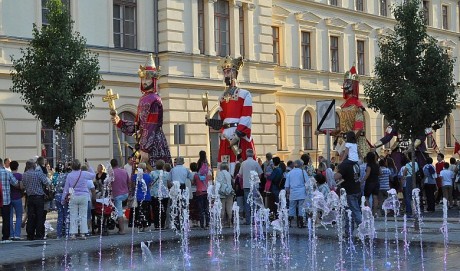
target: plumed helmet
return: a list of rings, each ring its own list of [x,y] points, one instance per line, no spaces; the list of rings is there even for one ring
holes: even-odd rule
[[[150,53],[147,58],[147,60],[145,66],[140,65],[138,72],[138,76],[142,79],[160,78],[160,68],[157,69],[153,58],[153,54],[151,53]]]
[[[355,66],[352,66],[349,71],[346,72],[344,78],[345,80],[350,79],[354,81],[358,81],[359,83],[359,77],[357,73],[356,68]]]
[[[228,68],[238,71],[243,65],[243,57],[233,58],[229,56],[227,56],[221,60],[219,64],[219,66],[222,70],[226,69],[230,69]]]

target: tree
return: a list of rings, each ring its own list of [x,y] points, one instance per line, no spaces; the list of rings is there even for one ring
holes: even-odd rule
[[[453,69],[454,61],[443,48],[438,45],[435,39],[427,34],[422,11],[419,0],[408,0],[403,4],[395,7],[393,11],[396,19],[395,34],[379,39],[380,56],[376,58],[375,71],[375,78],[371,79],[364,87],[364,93],[367,97],[367,103],[370,108],[383,114],[394,128],[414,142],[416,137],[424,133],[425,128],[442,123],[455,107],[457,96],[455,92]]]
[[[47,5],[49,12],[46,16],[49,24],[39,29],[34,23],[33,28],[33,38],[26,49],[21,49],[22,58],[17,59],[11,58],[14,69],[11,73],[13,86],[9,89],[13,92],[21,94],[21,98],[26,104],[25,109],[44,123],[48,127],[67,133],[71,132],[77,120],[84,118],[86,114],[93,106],[89,101],[93,97],[92,90],[96,88],[103,89],[103,85],[98,87],[100,80],[98,55],[90,52],[86,47],[86,39],[81,37],[79,33],[72,30],[73,22],[67,9],[59,0],[48,0]]]

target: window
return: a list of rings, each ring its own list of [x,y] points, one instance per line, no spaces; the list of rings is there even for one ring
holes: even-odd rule
[[[339,113],[336,112],[335,115],[336,115],[335,118],[336,116],[335,121],[335,125],[336,129],[339,129],[340,127],[340,117]]]
[[[282,124],[282,120],[281,115],[277,109],[276,114],[276,118],[277,136],[277,150],[283,150],[283,137]]]
[[[330,0],[330,5],[337,6],[338,6],[338,0]]]
[[[136,6],[136,0],[114,0],[113,11],[113,21],[114,41],[114,45],[116,48],[137,49],[137,37]]]
[[[200,54],[204,54],[205,50],[205,34],[204,19],[204,0],[198,0],[198,44],[200,52]]]
[[[128,161],[129,155],[130,157],[132,153],[131,149],[124,144],[124,142],[127,142],[130,146],[134,147],[136,143],[134,136],[129,136],[124,134],[119,131],[118,130],[118,135],[120,138],[120,142],[123,144],[121,145],[122,151],[122,161],[120,161],[120,154],[119,150],[118,141],[116,135],[115,129],[119,129],[115,126],[113,126],[112,135],[113,133],[113,158],[119,160],[119,164],[122,165],[126,164]],[[121,119],[134,122],[135,118],[134,116],[135,115],[130,112],[124,111],[119,114],[119,115]]]
[[[357,50],[358,74],[363,75],[365,74],[365,48],[364,46],[365,42],[363,41],[358,40],[357,43]]]
[[[451,121],[450,117],[448,117],[446,118],[445,127],[445,132],[446,147],[452,147],[452,132]]]
[[[245,40],[244,23],[245,23],[244,16],[244,12],[243,7],[240,7],[239,10],[239,31],[240,49],[240,54],[244,59],[245,55]]]
[[[49,163],[52,168],[53,168],[60,162],[64,163],[69,162],[74,158],[74,149],[73,145],[74,139],[74,133],[67,134],[60,132],[58,132],[52,128],[47,127],[44,123],[42,123],[41,136],[41,156],[45,157]]]
[[[330,46],[331,64],[331,71],[334,72],[339,72],[339,60],[338,41],[338,37],[334,36],[331,36],[330,39]]]
[[[219,142],[220,144],[219,137],[219,130],[215,130],[210,127],[209,126],[210,144],[210,155],[211,165],[213,168],[217,168],[219,147]],[[220,119],[219,113],[218,112],[213,115],[212,119]]]
[[[311,69],[311,48],[310,33],[308,32],[303,32],[302,30],[301,35],[302,36],[301,47],[302,65],[303,69]]]
[[[48,8],[46,7],[48,0],[41,0],[42,14],[42,26],[46,26],[50,24],[49,23],[46,17],[46,16],[49,12]],[[70,11],[70,0],[61,0],[61,1],[66,8]],[[70,13],[69,14],[70,16]]]
[[[387,0],[380,0],[380,15],[383,16],[387,16],[387,9],[388,7]]]
[[[303,119],[303,142],[304,150],[309,150],[313,149],[312,134],[312,118],[310,112],[306,111],[304,114]]]
[[[434,131],[433,134],[427,136],[426,140],[426,144],[427,148],[433,148],[435,147],[434,145],[434,141],[435,143],[433,136],[434,138]]]
[[[279,27],[272,27],[273,43],[273,62],[279,64],[280,64],[280,40],[279,31]]]
[[[214,14],[215,42],[216,54],[219,56],[226,56],[230,54],[230,38],[229,7],[229,1],[220,0],[214,3],[214,7],[215,9]]]
[[[449,29],[448,26],[448,6],[442,5],[442,23],[443,29]]]
[[[425,25],[429,25],[429,1],[423,1],[423,17]]]
[[[362,0],[356,0],[356,10],[359,11],[364,11],[364,1]]]

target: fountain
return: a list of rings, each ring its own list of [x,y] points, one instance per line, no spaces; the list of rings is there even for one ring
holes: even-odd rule
[[[220,240],[222,232],[222,224],[221,217],[222,205],[219,193],[220,185],[219,181],[214,184],[209,184],[207,191],[209,205],[210,215],[210,244],[209,255],[216,258],[221,255],[220,246]]]
[[[421,214],[420,203],[420,190],[419,188],[415,188],[412,192],[412,196],[415,207],[416,222],[418,226],[419,234],[420,246],[420,250],[421,254],[420,254],[422,262],[422,270],[424,270],[424,265],[423,240],[422,234],[423,218]]]

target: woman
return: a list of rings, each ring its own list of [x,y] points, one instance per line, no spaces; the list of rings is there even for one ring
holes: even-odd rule
[[[22,240],[20,236],[21,234],[21,228],[23,212],[22,197],[23,197],[22,174],[17,172],[18,171],[19,163],[16,161],[12,161],[10,164],[10,168],[14,176],[18,181],[19,186],[17,187],[11,185],[10,188],[11,203],[10,204],[10,235],[11,239],[17,241]],[[15,228],[13,226],[13,214],[15,214],[16,218]]]
[[[436,171],[433,165],[432,166],[433,161],[434,160],[430,157],[427,158],[427,163],[423,168],[423,172],[425,177],[424,184],[424,190],[426,195],[427,209],[428,212],[435,212],[435,193],[437,189],[436,182],[436,178],[437,176]]]
[[[296,214],[297,216],[297,226],[300,228],[305,228],[304,220],[303,219],[305,215],[304,210],[305,206],[310,207],[304,203],[307,198],[306,187],[311,187],[309,178],[307,174],[303,169],[303,160],[296,160],[294,163],[295,168],[291,170],[287,176],[286,180],[285,187],[286,192],[289,199],[289,224]],[[308,195],[309,199],[312,195]]]
[[[372,211],[374,215],[378,216],[378,197],[380,188],[379,184],[380,168],[376,161],[376,156],[374,152],[368,152],[365,158],[366,160],[366,170],[364,179],[364,195],[366,199],[366,205],[369,206],[369,199],[372,195],[373,202],[372,207]]]
[[[209,226],[210,217],[209,216],[209,205],[207,191],[208,185],[211,180],[212,182],[212,173],[207,159],[206,152],[202,150],[199,153],[199,159],[197,163],[197,167],[198,171],[194,177],[193,184],[197,186],[197,199],[198,207],[200,215],[200,227],[203,229],[207,229]]]
[[[81,239],[86,239],[86,235],[88,231],[87,217],[88,201],[90,194],[87,181],[86,180],[95,178],[94,170],[86,163],[89,171],[81,171],[81,162],[77,159],[74,159],[71,165],[72,171],[68,174],[61,200],[62,205],[66,203],[67,194],[70,194],[69,206],[70,212],[70,227],[69,234],[71,235],[71,239],[74,240],[77,238],[78,228],[80,226]],[[81,225],[78,225],[79,221]]]
[[[132,176],[131,191],[136,191],[137,207],[131,208],[129,220],[128,227],[133,227],[133,218],[134,220],[134,226],[139,228],[141,231],[145,231],[151,224],[151,217],[150,213],[151,197],[150,189],[149,189],[151,182],[150,172],[148,171],[145,163],[139,163],[138,167],[144,170],[143,176],[139,178],[137,173]],[[142,182],[142,179],[145,183],[145,188]],[[136,182],[137,184],[137,191],[136,188]]]
[[[235,193],[233,189],[232,178],[229,172],[229,168],[228,163],[222,162],[220,165],[220,170],[216,177],[216,183],[220,183],[219,191],[220,199],[222,204],[221,215],[221,221],[224,221],[226,214],[227,216],[227,222],[226,224],[229,228],[232,224],[232,216],[233,198]]]
[[[169,193],[167,189],[170,186],[169,175],[164,169],[165,163],[162,159],[155,161],[155,170],[150,173],[151,182],[150,185],[150,193],[152,198],[151,203],[153,211],[153,219],[152,219],[155,229],[159,229],[160,227],[165,230],[166,226],[167,211],[166,213],[169,197]],[[161,212],[161,219],[160,216],[160,210]]]
[[[405,206],[406,210],[406,214],[408,218],[412,218],[412,191],[415,186],[415,180],[412,179],[413,174],[416,174],[419,169],[418,163],[414,161],[414,167],[412,161],[412,155],[410,151],[408,154],[408,160],[409,160],[406,164],[403,173],[403,179],[402,177],[403,185],[403,190]]]
[[[66,221],[68,209],[68,204],[62,204],[61,200],[65,185],[67,176],[69,172],[63,169],[63,165],[59,164],[56,168],[56,173],[58,173],[55,184],[55,201],[58,214],[56,229],[57,231],[57,238],[60,239],[66,235]]]

